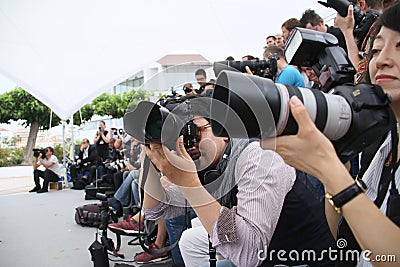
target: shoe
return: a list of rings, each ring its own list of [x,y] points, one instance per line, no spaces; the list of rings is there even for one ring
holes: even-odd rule
[[[28,192],[31,192],[29,193],[35,192],[41,189],[41,187],[40,186],[36,186]]]
[[[128,218],[118,223],[109,224],[108,226],[111,231],[116,233],[123,234],[135,234],[139,232],[139,228],[140,228],[140,232],[143,233],[145,228],[143,222],[141,223],[138,222],[130,216]]]
[[[46,189],[41,189],[35,192],[38,193],[45,193],[49,191]]]
[[[150,254],[146,252],[143,252],[138,254],[134,257],[134,261],[137,263],[142,264],[158,262],[164,260],[168,259],[168,252],[165,252],[161,254],[155,255]],[[155,243],[151,243],[149,247],[149,250],[157,250],[159,249]]]

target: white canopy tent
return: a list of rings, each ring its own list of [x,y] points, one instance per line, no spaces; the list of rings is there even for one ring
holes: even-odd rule
[[[266,35],[279,33],[282,22],[291,17],[299,17],[308,8],[313,8],[323,17],[333,12],[318,4],[316,0],[296,1],[291,0],[279,1],[271,1],[205,0],[201,1],[171,0],[166,1],[154,0],[119,0],[115,1],[103,0],[34,0],[0,0],[0,73],[15,82],[49,107],[64,121],[70,118],[81,107],[102,93],[161,57],[168,53],[188,51],[200,53],[210,60],[223,60],[231,54],[240,60],[242,55],[251,54],[261,57]],[[151,91],[159,88],[144,88]]]

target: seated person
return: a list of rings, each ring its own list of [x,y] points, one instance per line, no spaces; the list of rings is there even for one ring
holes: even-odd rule
[[[85,138],[81,142],[80,150],[79,148],[78,158],[75,165],[74,163],[70,168],[71,177],[73,182],[77,180],[77,171],[81,174],[82,179],[86,180],[84,183],[89,184],[93,182],[95,178],[97,165],[99,160],[98,154],[95,146],[90,145],[89,140]],[[88,177],[83,178],[86,172],[88,172]]]
[[[145,196],[143,203],[144,212],[147,219],[152,220],[174,218],[184,213],[186,202],[194,209],[202,224],[184,231],[179,243],[180,250],[185,264],[192,266],[199,266],[208,262],[209,242],[208,234],[216,251],[237,266],[252,266],[282,264],[291,265],[311,263],[315,266],[325,266],[334,264],[328,257],[317,262],[311,259],[282,261],[274,255],[265,259],[258,257],[256,251],[276,251],[282,248],[295,248],[300,252],[311,249],[318,253],[323,250],[334,246],[334,241],[324,217],[324,203],[314,194],[314,190],[308,188],[308,182],[305,175],[286,165],[278,155],[271,151],[262,151],[257,143],[246,140],[214,136],[209,123],[209,107],[207,102],[203,104],[199,101],[199,107],[192,106],[193,121],[200,133],[200,140],[191,148],[186,149],[183,144],[183,140],[179,139],[176,153],[156,142],[146,146],[146,152],[151,161],[144,190]],[[210,174],[220,175],[217,182],[224,180],[219,186],[205,185],[212,192],[208,192],[201,182],[211,180]],[[160,184],[160,174],[165,175],[172,184],[165,188]],[[176,109],[176,115],[180,112]]]
[[[54,150],[52,147],[46,147],[44,150],[45,154],[43,158],[41,153],[34,159],[33,166],[34,170],[33,175],[34,177],[35,187],[28,192],[32,192],[43,193],[48,192],[48,188],[49,182],[58,182],[61,175],[61,169],[58,163],[58,158],[54,155],[53,156]],[[43,185],[41,188],[40,184],[39,177],[43,178]],[[44,171],[37,169],[42,165],[45,169]]]

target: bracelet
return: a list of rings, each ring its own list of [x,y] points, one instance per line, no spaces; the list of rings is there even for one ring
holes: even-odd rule
[[[358,195],[365,192],[367,188],[366,184],[361,180],[355,180],[355,183],[349,186],[334,196],[328,193],[325,194],[326,198],[333,207],[337,213],[341,213],[341,207],[350,201]]]

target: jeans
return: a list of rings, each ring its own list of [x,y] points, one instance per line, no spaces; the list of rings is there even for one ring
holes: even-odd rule
[[[134,170],[129,172],[124,172],[123,177],[125,177],[123,181],[123,182],[114,195],[114,198],[121,202],[122,206],[124,206],[125,207],[131,205],[129,204],[138,205],[139,201],[138,182],[139,176],[139,172],[138,170]],[[124,174],[127,173],[126,175]]]
[[[171,244],[175,243],[178,239],[180,239],[182,233],[186,228],[187,230],[185,219],[186,221],[186,215],[182,215],[177,217],[170,219],[165,220],[165,223],[170,243]],[[171,253],[174,264],[174,266],[185,266],[180,251],[178,243],[172,250]],[[189,221],[193,218],[197,217],[197,216],[191,208],[189,208]]]

